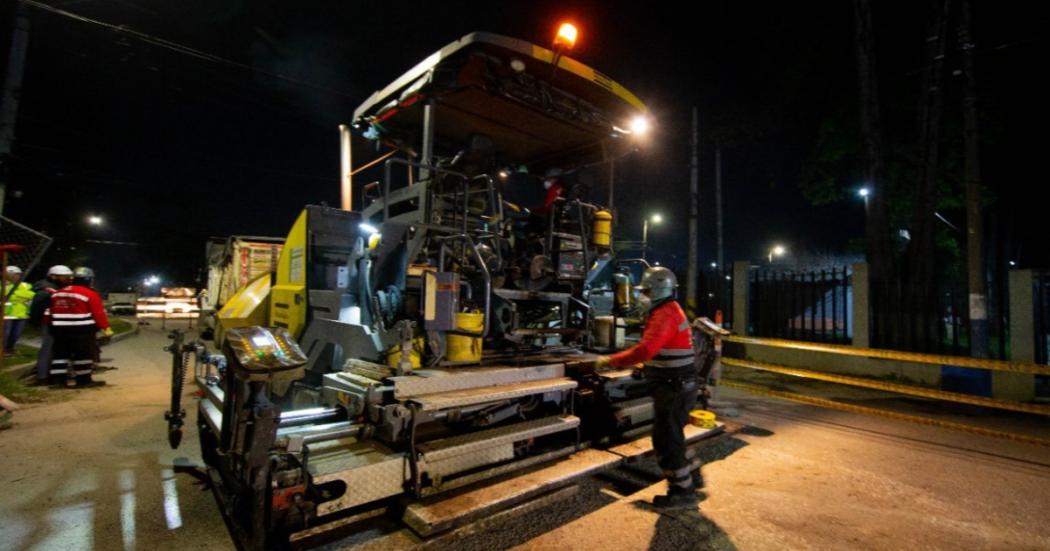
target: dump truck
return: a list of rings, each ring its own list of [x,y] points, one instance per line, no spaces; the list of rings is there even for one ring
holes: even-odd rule
[[[496,34],[471,33],[437,51],[360,104],[346,129],[387,153],[380,181],[357,186],[365,200],[356,209],[306,205],[284,240],[274,274],[257,277],[224,304],[216,316],[218,354],[198,343],[172,345],[174,384],[181,385],[186,367],[179,354],[194,355],[191,378],[201,389],[196,420],[202,454],[235,541],[246,549],[271,549],[327,529],[345,529],[352,518],[380,508],[402,511],[405,523],[424,535],[437,530],[424,505],[441,494],[644,436],[653,415],[646,381],[631,377],[631,370],[595,371],[594,361],[604,344],[595,338],[594,302],[604,301],[606,311],[622,311],[630,295],[629,283],[613,278],[612,212],[575,191],[566,174],[623,158],[641,146],[649,110],[638,98],[611,78],[555,50]],[[596,450],[574,473],[616,464],[625,456]],[[181,439],[182,410],[177,385],[168,419],[173,446]],[[516,198],[522,189],[540,192],[533,205]],[[543,179],[562,177],[560,194],[545,188]]]
[[[199,305],[202,324],[206,331],[214,331],[215,325],[214,315],[235,295],[256,279],[270,274],[275,271],[284,239],[277,237],[234,235],[226,237],[212,237],[208,239],[205,249],[205,256],[207,264],[207,278],[205,290],[200,296]]]

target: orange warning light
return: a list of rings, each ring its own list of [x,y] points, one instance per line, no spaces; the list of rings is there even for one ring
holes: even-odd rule
[[[573,48],[577,38],[577,30],[575,26],[569,23],[563,23],[559,28],[554,41],[554,45],[570,49]]]

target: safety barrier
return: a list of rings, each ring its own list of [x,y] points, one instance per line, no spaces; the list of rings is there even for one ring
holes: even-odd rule
[[[861,378],[852,377],[753,361],[730,358],[722,358],[722,365],[742,367],[798,377],[805,378],[914,396],[1007,410],[1050,416],[1050,407],[1037,404],[1031,404],[938,390]]]
[[[881,349],[862,348],[845,345],[837,345],[779,339],[761,338],[734,335],[723,339],[728,342],[770,346],[783,348],[852,356],[937,365],[944,365],[989,370],[1050,376],[1050,366],[1032,363],[931,354],[907,352]]]
[[[788,392],[771,390],[760,386],[723,379],[720,385],[745,391],[753,394],[769,396],[843,411],[883,417],[930,426],[934,426],[954,430],[1050,447],[1050,439],[991,429],[897,412],[845,403]]]
[[[900,394],[1046,416],[1050,416],[1050,406],[998,399],[836,374],[737,358],[724,357],[720,359],[723,365],[757,370],[795,377],[865,388]],[[732,335],[724,337],[724,341],[742,344],[759,345],[847,356],[881,359],[925,364],[946,365],[1005,372],[1050,375],[1050,366],[1032,363],[927,354],[817,343]],[[1050,439],[996,430],[920,416],[838,402],[833,400],[774,390],[757,385],[723,379],[721,385],[763,395],[772,396],[823,407],[889,418],[972,433],[1049,446]]]

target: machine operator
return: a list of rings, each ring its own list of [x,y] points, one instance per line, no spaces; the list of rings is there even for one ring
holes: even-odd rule
[[[677,283],[674,274],[667,267],[649,267],[643,274],[640,285],[641,292],[651,300],[646,326],[640,342],[631,348],[612,355],[599,357],[595,364],[596,369],[607,367],[619,368],[643,365],[643,375],[650,383],[650,391],[654,406],[654,420],[652,439],[660,467],[669,484],[668,494],[654,497],[653,505],[662,508],[694,507],[698,501],[697,490],[702,484],[699,469],[699,461],[685,445],[684,427],[697,400],[698,385],[691,328],[684,312],[674,298]]]

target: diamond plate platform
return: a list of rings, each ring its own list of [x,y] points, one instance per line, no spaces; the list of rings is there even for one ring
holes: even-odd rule
[[[578,417],[566,415],[533,420],[468,434],[433,441],[416,446],[421,453],[420,469],[434,478],[464,471],[480,466],[507,460],[514,458],[514,443],[529,439],[577,428],[580,422]]]
[[[409,399],[409,401],[419,404],[422,411],[431,411],[444,409],[505,400],[549,392],[558,392],[577,388],[577,382],[567,378],[543,380],[492,387],[484,387],[418,396]]]
[[[489,367],[429,369],[414,370],[412,375],[399,376],[390,378],[394,385],[394,397],[400,400],[422,395],[493,386],[564,377],[564,365],[559,363],[515,367],[509,366]]]

